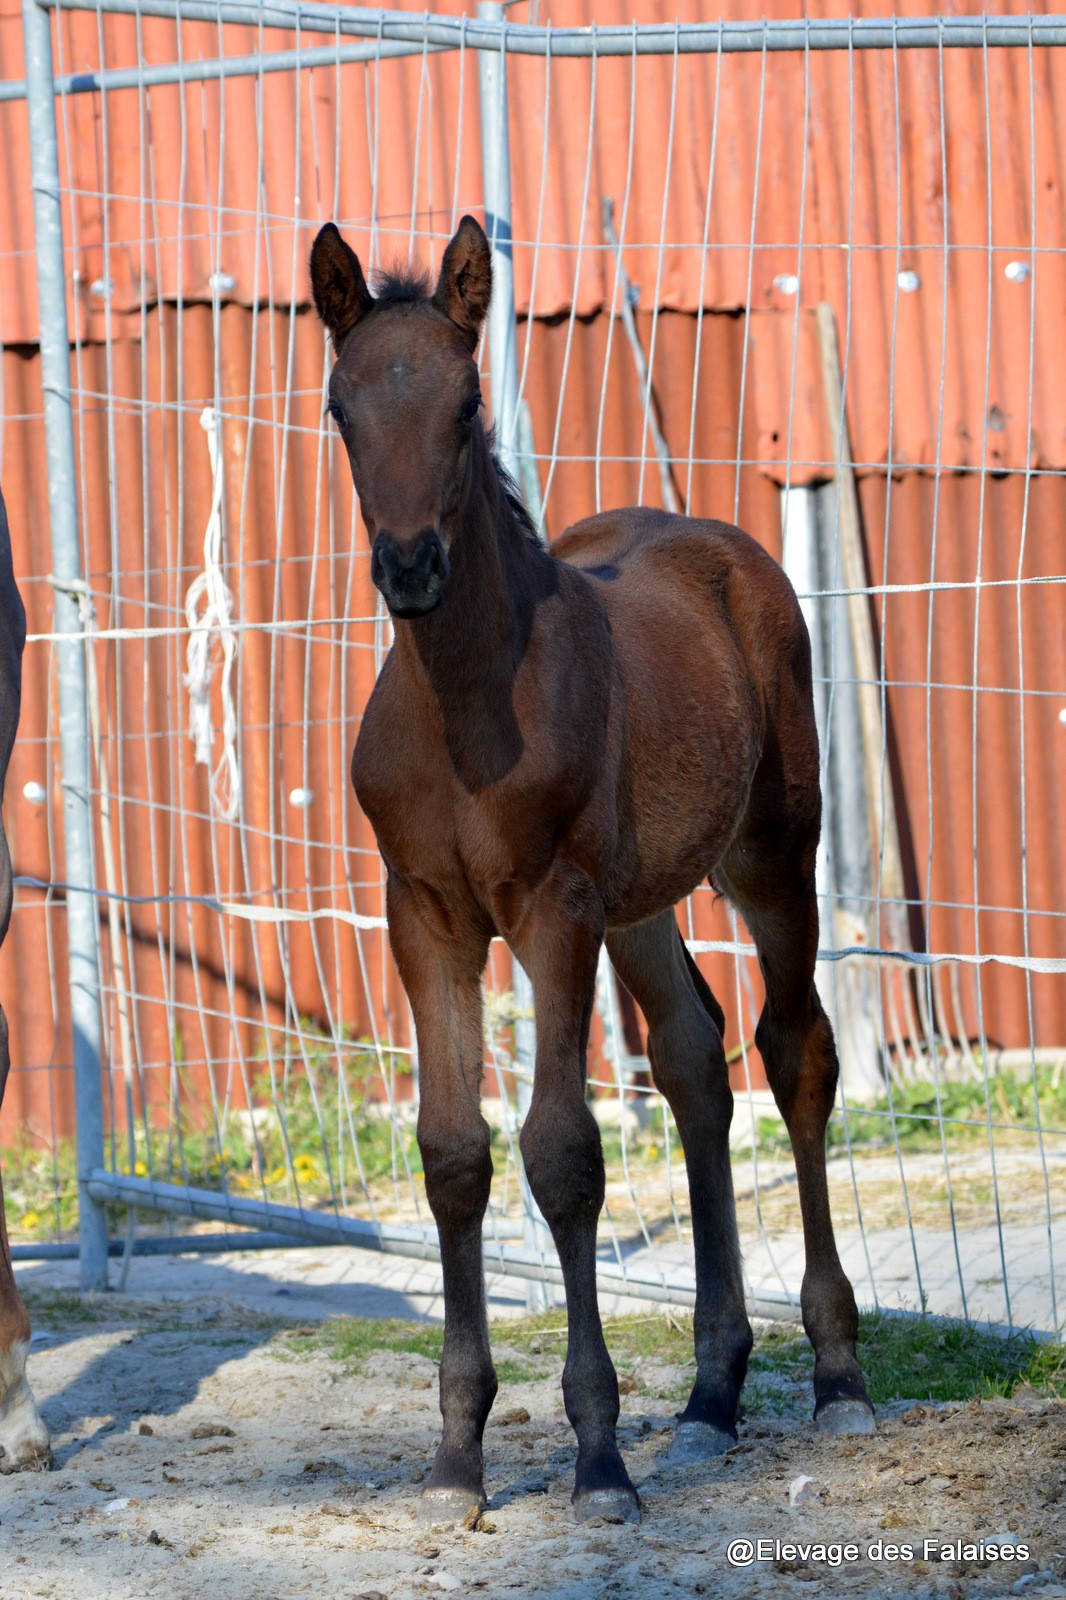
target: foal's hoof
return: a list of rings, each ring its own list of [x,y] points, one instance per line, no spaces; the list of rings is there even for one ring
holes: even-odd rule
[[[635,1523],[640,1521],[640,1510],[636,1492],[630,1488],[602,1488],[588,1491],[573,1498],[573,1505],[576,1519],[580,1524],[598,1518],[611,1523]]]
[[[427,1525],[461,1522],[474,1510],[482,1511],[487,1503],[484,1493],[458,1488],[426,1488],[420,1497],[417,1514],[420,1522]]]
[[[832,1435],[872,1435],[876,1433],[876,1425],[872,1407],[866,1402],[855,1399],[839,1399],[828,1403],[816,1411],[815,1420],[817,1431]]]
[[[48,1431],[40,1417],[31,1391],[25,1379],[26,1343],[18,1342],[9,1350],[0,1350],[0,1474],[6,1475],[21,1471],[47,1471],[53,1465]]]
[[[679,1422],[668,1452],[668,1460],[671,1465],[684,1465],[709,1459],[724,1454],[737,1444],[736,1437],[710,1423],[697,1420]]]
[[[35,1439],[24,1439],[9,1449],[0,1445],[0,1475],[7,1475],[22,1471],[29,1472],[45,1472],[50,1470],[53,1464],[52,1452],[48,1442]]]

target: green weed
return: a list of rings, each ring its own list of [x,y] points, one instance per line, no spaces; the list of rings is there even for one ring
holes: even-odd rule
[[[986,1091],[985,1081],[942,1081],[938,1098],[935,1084],[915,1083],[893,1087],[892,1094],[863,1109],[849,1108],[846,1117],[839,1106],[834,1108],[827,1133],[828,1150],[859,1149],[893,1148],[896,1138],[904,1151],[928,1151],[941,1149],[940,1118],[944,1122],[943,1137],[948,1146],[957,1147],[987,1140],[989,1117],[998,1135],[1003,1126],[1020,1132],[1035,1128],[1038,1101],[1041,1127],[1059,1130],[1066,1128],[1066,1076],[1058,1066],[1037,1064],[1035,1094],[1032,1075],[1002,1072],[989,1075]],[[790,1147],[784,1124],[774,1118],[757,1119],[758,1152],[769,1155],[788,1154]]]
[[[865,1313],[860,1317],[859,1354],[872,1401],[879,1406],[894,1400],[951,1401],[1010,1396],[1023,1388],[1061,1397],[1066,1391],[1066,1345],[1045,1343],[1024,1332],[1005,1338],[945,1319]],[[415,1353],[439,1362],[444,1330],[438,1325],[335,1317],[318,1327],[284,1331],[276,1336],[273,1349],[283,1357],[321,1355],[340,1364],[345,1373],[359,1374],[371,1355],[382,1349]],[[749,1416],[793,1408],[792,1385],[802,1386],[804,1408],[809,1407],[813,1353],[804,1333],[791,1325],[773,1325],[760,1331],[751,1355],[745,1405]],[[620,1370],[636,1368],[646,1359],[681,1368],[686,1376],[669,1395],[680,1402],[695,1376],[691,1316],[672,1313],[616,1318],[604,1325],[613,1360]],[[500,1385],[533,1381],[543,1376],[546,1356],[561,1364],[566,1355],[566,1317],[560,1310],[533,1317],[498,1322],[492,1327],[493,1344],[507,1346],[507,1358],[496,1364]]]

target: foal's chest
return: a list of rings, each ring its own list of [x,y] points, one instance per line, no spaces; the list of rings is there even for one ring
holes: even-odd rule
[[[353,757],[352,778],[359,803],[372,824],[379,848],[390,870],[442,889],[458,888],[487,910],[501,885],[518,880],[535,881],[548,869],[558,826],[558,808],[550,804],[560,787],[557,770],[550,781],[545,775],[543,759],[534,763],[521,744],[508,770],[494,780],[472,787],[461,779],[439,718],[430,718],[392,692],[384,673],[368,706]]]

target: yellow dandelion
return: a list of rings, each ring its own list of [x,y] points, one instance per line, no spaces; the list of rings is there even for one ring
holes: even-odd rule
[[[41,1216],[35,1211],[28,1211],[21,1219],[21,1226],[26,1229],[33,1230],[39,1227],[41,1223]]]
[[[142,1160],[137,1160],[134,1165],[134,1175],[139,1178],[146,1178],[148,1175],[148,1168],[146,1163]]]

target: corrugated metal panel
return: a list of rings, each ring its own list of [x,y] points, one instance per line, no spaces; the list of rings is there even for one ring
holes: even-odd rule
[[[869,564],[877,584],[959,584],[959,588],[882,595],[876,609],[884,656],[890,729],[898,757],[903,826],[911,848],[910,886],[919,906],[924,949],[974,955],[992,953],[1064,958],[1066,939],[1062,886],[1066,878],[1066,812],[1063,783],[1066,741],[1058,716],[1066,698],[1066,631],[1062,624],[1062,583],[1039,583],[1062,572],[1066,490],[1061,477],[1033,478],[1027,487],[1023,477],[1005,476],[982,484],[973,476],[907,476],[897,481],[872,476],[861,485]],[[1048,1044],[1066,1039],[1066,988],[1060,976],[1020,971],[995,963],[966,974],[966,1013],[971,1037],[979,1032],[975,985],[979,980],[989,1040],[1005,1044],[1028,1043],[1032,1001],[1034,1038]]]
[[[783,309],[784,366],[791,368],[795,307],[828,298],[849,341],[849,401],[856,459],[865,464],[1062,465],[1066,459],[1066,396],[1048,362],[1035,364],[1029,446],[1030,309],[1043,347],[1062,339],[1066,286],[1063,131],[1053,109],[1066,93],[1066,54],[1045,49],[926,52],[709,57],[553,62],[515,57],[510,68],[518,305],[538,315],[589,314],[612,302],[615,274],[600,227],[602,197],[614,197],[621,221],[632,144],[632,179],[624,228],[625,262],[646,306]],[[142,296],[209,300],[212,273],[228,274],[242,303],[307,301],[306,248],[321,219],[340,216],[365,258],[439,251],[456,206],[477,209],[481,201],[476,60],[473,53],[276,75],[212,84],[69,97],[62,108],[71,202],[69,236],[83,336],[104,336],[102,304],[90,285],[110,278],[116,332],[136,332]],[[62,15],[57,60],[67,71],[131,65],[138,57],[134,18]],[[37,329],[31,251],[23,247],[0,265],[0,333],[5,343],[32,342]],[[32,238],[22,107],[0,107],[9,178],[3,197],[5,237],[16,242]],[[555,25],[629,23],[628,8],[579,0],[552,8]],[[172,25],[148,18],[140,26],[144,61],[174,60],[180,45]],[[21,73],[18,12],[9,0],[0,15],[0,72]],[[186,58],[218,54],[219,32],[210,24],[184,23],[179,52]],[[760,431],[789,455],[787,394],[777,393]],[[798,415],[791,443],[792,462],[821,460]],[[256,50],[256,30],[228,28],[220,46],[229,54]],[[638,21],[673,21],[666,2],[639,7]],[[1031,258],[1036,271],[1028,282],[1005,277],[1007,264]],[[774,280],[799,276],[799,302],[780,292]],[[731,19],[763,14],[746,1],[726,8]],[[294,37],[268,34],[264,48],[292,48]],[[898,272],[917,273],[917,291],[899,291]],[[709,175],[712,179],[707,250],[702,247]]]
[[[212,483],[198,409],[212,398],[215,339],[209,307],[184,312],[179,414],[175,310],[149,316],[144,343],[114,349],[114,513],[109,506],[104,409],[82,415],[83,503],[99,625],[170,626],[171,636],[96,646],[112,790],[122,803],[121,892],[149,900],[128,908],[129,962],[140,1003],[139,1057],[162,1099],[174,1069],[240,1098],[240,1073],[262,1071],[264,1025],[303,1015],[325,1024],[327,1006],[356,1033],[406,1040],[406,1007],[380,935],[355,936],[344,924],[255,929],[198,905],[157,905],[159,891],[302,908],[332,904],[380,915],[380,873],[346,776],[350,749],[375,671],[373,609],[364,532],[353,526],[346,464],[321,427],[322,334],[310,312],[292,321],[292,411],[283,435],[272,382],[290,347],[288,318],[261,319],[253,364],[254,314],[234,306],[220,318],[229,575],[243,622],[317,623],[314,627],[242,633],[239,703],[246,837],[209,816],[205,769],[194,766],[186,728],[184,593],[198,569]],[[861,489],[870,567],[878,584],[962,583],[963,589],[882,596],[876,620],[884,639],[889,720],[898,758],[897,800],[918,930],[930,950],[1023,954],[1022,905],[1029,903],[1029,953],[1061,956],[1064,950],[1061,689],[1066,680],[1060,585],[1022,587],[1023,677],[1018,664],[1017,576],[1053,576],[1060,558],[1066,492],[1058,478],[1031,482],[1022,558],[1024,480],[1007,476],[985,482],[964,476],[902,478],[869,477]],[[596,508],[595,432],[608,338],[606,318],[579,324],[567,351],[567,324],[534,324],[528,388],[536,446],[545,454],[557,425],[564,444],[547,502],[550,532]],[[12,1115],[45,1119],[48,1061],[70,1059],[39,985],[23,976],[63,969],[63,910],[22,889],[0,972],[13,1037]],[[5,353],[4,487],[33,632],[48,629],[46,514],[36,357]],[[30,645],[22,732],[13,760],[6,812],[17,871],[62,882],[52,696],[45,646]],[[704,321],[691,499],[695,513],[732,512],[736,475],[728,453],[735,434],[745,322],[721,316]],[[985,1027],[993,1041],[1017,1046],[1032,1038],[1049,1045],[1066,1039],[1066,997],[1060,980],[996,965],[980,972]],[[601,503],[632,502],[641,472],[642,398],[628,348],[616,335],[607,371]],[[761,993],[753,962],[739,978],[730,956],[700,959],[728,1013],[730,1046],[751,1035]],[[740,477],[740,521],[780,555],[778,490],[764,472],[748,466]],[[669,313],[658,325],[663,368],[691,374],[696,355],[696,318]],[[728,941],[727,910],[705,889],[694,898],[692,934]],[[663,393],[662,424],[668,441],[688,436],[688,382]],[[105,390],[105,350],[83,351],[82,389]],[[1026,888],[1022,886],[1021,684],[1025,682]],[[51,788],[52,823],[21,794],[30,777]],[[964,1029],[977,1034],[974,974],[962,972]],[[296,785],[315,792],[313,809],[300,815],[287,802]],[[119,1064],[114,994],[109,999],[112,1062]],[[659,502],[658,475],[647,470],[644,498]],[[983,589],[975,645],[979,538]],[[647,348],[651,316],[641,312],[637,328]]]
[[[321,429],[324,338],[307,310],[304,255],[319,220],[339,214],[366,258],[437,250],[459,208],[480,205],[475,59],[344,67],[342,71],[263,79],[262,187],[257,188],[256,84],[74,99],[61,108],[73,163],[70,211],[84,524],[100,622],[174,628],[167,637],[96,646],[112,787],[122,800],[121,890],[152,902],[128,906],[128,964],[142,1005],[137,1052],[163,1089],[174,1066],[234,1091],[262,1048],[263,1024],[301,1013],[323,1020],[323,996],[354,1030],[406,1038],[406,1006],[379,935],[356,939],[345,925],[256,929],[195,903],[156,908],[158,891],[313,906],[333,895],[355,910],[380,912],[379,871],[346,778],[349,749],[375,670],[372,594],[345,467]],[[767,59],[694,60],[645,60],[636,65],[637,135],[624,245],[679,495],[698,514],[734,516],[779,555],[777,482],[829,476],[833,461],[810,307],[833,303],[847,361],[849,422],[861,472],[869,568],[877,583],[962,582],[963,590],[890,596],[878,603],[911,891],[929,948],[1022,954],[1021,904],[1030,904],[1030,953],[1062,955],[1062,735],[1055,722],[1066,680],[1059,586],[1017,588],[1026,481],[959,470],[1027,465],[1031,283],[1040,331],[1033,374],[1033,464],[1062,464],[1066,399],[1045,351],[1063,344],[1061,149],[1052,109],[1064,65],[1050,51],[945,55],[942,147],[939,61],[927,54]],[[616,274],[602,243],[601,199],[612,196],[622,225],[633,72],[628,61],[597,63],[593,153],[584,210],[592,67],[553,65],[545,169],[544,62],[511,66],[519,341],[552,533],[597,506],[660,499],[657,474],[630,352],[611,307]],[[215,361],[226,412],[227,540],[239,616],[248,623],[345,618],[343,625],[242,635],[239,707],[249,846],[208,815],[206,782],[185,735],[183,594],[198,569],[211,480],[198,410],[215,399]],[[47,528],[24,109],[1,106],[9,178],[0,195],[8,253],[0,255],[3,482],[33,630],[49,628]],[[26,975],[65,970],[62,908],[22,889],[0,976],[12,1028],[12,1106],[41,1125],[57,1086],[41,1068],[70,1059],[63,1000]],[[6,810],[18,871],[62,882],[50,671],[42,645],[33,646]],[[980,974],[986,1028],[999,1043],[1028,1041],[1066,1039],[1062,981],[994,966]],[[1030,480],[1023,577],[1061,573],[1064,504],[1058,479]],[[84,15],[63,16],[61,66],[67,70],[133,60],[133,23]],[[711,956],[703,964],[737,1028],[738,992],[750,1038],[758,976]],[[18,8],[2,0],[0,72],[22,72]],[[705,891],[695,899],[693,933],[727,940],[726,914]],[[175,56],[174,29],[144,21],[145,59]],[[183,25],[185,55],[217,53],[215,29]],[[1026,799],[1020,785],[1019,605],[1024,652]],[[209,303],[213,271],[237,280],[216,325]],[[1008,280],[1002,268],[1036,245],[1036,280]],[[890,457],[894,468],[939,462],[959,476],[873,472]],[[50,817],[21,798],[29,777],[50,788]],[[98,279],[112,278],[110,374]],[[286,799],[297,784],[317,794],[305,824]],[[717,152],[706,255],[702,245],[711,140]],[[963,977],[963,1023],[976,1029],[976,987]],[[227,52],[254,49],[248,30],[226,31]],[[920,289],[896,293],[900,268],[918,272]],[[555,23],[589,20],[578,4],[553,12]],[[787,272],[801,278],[796,298],[773,286]],[[801,130],[809,76],[806,188]],[[993,133],[991,180],[985,158],[986,105]],[[1030,159],[1036,164],[1037,216],[1030,213]]]
[[[199,410],[213,399],[216,338],[210,307],[186,308],[177,363],[177,311],[149,314],[143,343],[114,346],[111,475],[106,408],[83,398],[78,440],[88,573],[100,628],[169,628],[166,636],[101,642],[95,648],[121,893],[128,896],[126,958],[139,1021],[136,1056],[160,1101],[166,1097],[175,1059],[202,1091],[211,1072],[219,1095],[240,1091],[240,1074],[262,1071],[265,1027],[304,1015],[325,1026],[328,1006],[355,1034],[408,1041],[406,1003],[380,933],[356,937],[345,925],[252,926],[182,899],[159,906],[159,894],[306,910],[333,904],[375,917],[382,914],[380,863],[347,779],[350,751],[375,673],[375,609],[365,532],[354,524],[347,462],[322,424],[323,335],[312,313],[291,320],[291,409],[284,432],[274,383],[289,356],[289,321],[228,307],[218,322],[226,467],[227,573],[242,622],[280,624],[281,632],[242,631],[238,695],[244,824],[242,832],[211,817],[205,768],[194,766],[187,728],[184,594],[198,572],[212,481]],[[54,1011],[17,974],[64,969],[63,907],[24,887],[0,965],[13,1042],[12,1117],[40,1121],[50,1091],[60,1128],[70,1127],[69,1081],[50,1085],[41,1068],[69,1057],[61,995]],[[596,507],[595,443],[589,431],[604,364],[607,322],[597,318],[567,350],[566,326],[536,325],[530,398],[537,442],[551,437],[562,392],[561,432],[567,443],[547,505],[553,530]],[[6,814],[16,871],[43,883],[63,881],[55,716],[46,645],[30,644],[21,731],[11,769]],[[5,352],[3,481],[32,634],[51,626],[38,359]],[[609,370],[604,446],[618,456],[600,474],[603,503],[633,500],[639,479],[642,400],[627,348],[616,344]],[[725,412],[736,405],[742,323],[718,318],[706,330],[703,361],[734,376],[718,397]],[[779,554],[777,490],[763,474],[748,470],[742,484],[742,514]],[[734,473],[729,465],[696,465],[692,481],[693,505],[732,501]],[[692,368],[694,319],[672,316],[663,322],[663,352]],[[80,353],[79,382],[84,398],[108,391],[106,350],[91,344]],[[729,922],[708,891],[698,897],[693,928],[700,938],[729,939]],[[701,414],[694,454],[705,459],[724,450],[719,418],[709,406]],[[736,987],[731,959],[708,958],[708,972],[729,1003]],[[109,992],[110,1060],[119,1067],[117,997]],[[22,795],[28,779],[50,790],[50,814]],[[311,789],[316,803],[303,817],[287,801],[294,787]],[[110,972],[109,936],[101,908],[105,969]]]

